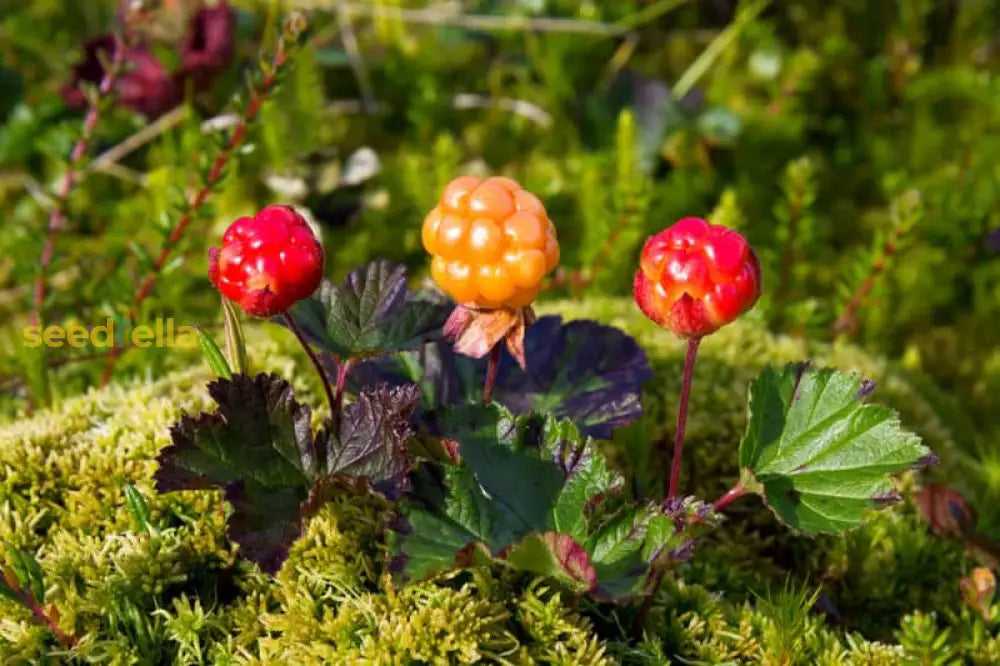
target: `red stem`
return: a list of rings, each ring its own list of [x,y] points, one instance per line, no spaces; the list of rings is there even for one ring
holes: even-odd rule
[[[677,423],[671,465],[671,469],[667,491],[667,499],[671,499],[676,496],[679,480],[689,399],[694,366],[701,337],[693,337],[688,340],[680,398]]]
[[[492,393],[496,380],[499,364],[501,352],[501,346],[498,344],[491,349],[488,363],[487,372],[483,392],[483,400],[484,404],[489,405],[492,399]]]
[[[50,629],[55,635],[61,644],[67,647],[74,647],[78,642],[77,637],[67,633],[60,628],[54,619],[47,614],[31,593],[25,590],[20,592],[21,600],[37,619]]]
[[[716,513],[720,512],[737,499],[747,494],[742,481],[740,481],[713,503],[713,508]]]
[[[75,143],[69,157],[69,161],[47,223],[47,235],[39,262],[39,270],[34,283],[31,321],[33,325],[41,325],[46,275],[54,255],[58,235],[65,217],[66,204],[76,182],[77,167],[88,151],[89,144],[93,137],[101,114],[101,103],[112,95],[119,75],[124,65],[125,48],[122,39],[115,34],[112,38],[112,61],[102,77],[96,96],[90,100],[82,126],[81,134]]]
[[[150,294],[170,254],[179,242],[195,214],[203,205],[222,175],[224,169],[235,151],[245,139],[248,127],[258,114],[263,102],[276,83],[281,69],[288,61],[288,53],[286,49],[286,41],[283,37],[278,42],[272,61],[259,86],[251,90],[251,97],[243,115],[230,136],[225,146],[216,158],[200,188],[187,205],[171,232],[159,255],[140,286],[129,309],[130,320],[135,323],[137,310]],[[111,352],[102,377],[102,385],[106,385],[110,380],[113,369],[121,353],[121,349],[117,344]]]
[[[335,418],[339,419],[340,413],[342,409],[347,377],[354,362],[352,359],[347,359],[340,362],[338,366],[334,399],[333,413]]]

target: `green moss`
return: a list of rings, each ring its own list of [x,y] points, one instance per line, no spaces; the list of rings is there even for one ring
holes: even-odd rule
[[[76,663],[129,664],[445,664],[460,663],[563,664],[663,663],[677,653],[693,663],[891,664],[921,648],[929,633],[950,630],[955,653],[985,663],[997,652],[997,638],[962,607],[956,581],[971,565],[956,546],[930,537],[908,504],[882,514],[845,539],[807,539],[780,528],[759,501],[742,500],[725,526],[701,545],[694,560],[670,573],[652,608],[650,631],[641,641],[631,636],[630,609],[583,603],[539,580],[515,576],[503,570],[473,569],[402,587],[390,583],[384,532],[391,505],[374,496],[337,495],[311,520],[281,571],[272,580],[243,562],[225,534],[224,507],[218,492],[153,493],[156,452],[168,442],[168,427],[181,412],[207,408],[206,369],[197,367],[148,381],[95,390],[26,419],[0,425],[0,539],[35,553],[47,576],[49,600],[59,609],[60,625],[83,639],[74,653]],[[810,359],[859,371],[881,380],[881,396],[904,410],[904,419],[940,451],[953,441],[932,406],[896,369],[849,346],[807,346],[799,340],[768,335],[750,321],[729,326],[704,342],[692,397],[688,489],[710,497],[733,480],[736,445],[745,423],[745,387],[760,365]],[[657,373],[645,394],[646,417],[605,447],[630,469],[648,469],[649,443],[664,440],[672,430],[682,345],[644,320],[627,300],[597,300],[587,304],[559,303],[544,307],[568,317],[592,316],[624,327],[642,342]],[[65,654],[52,635],[19,606],[0,600],[0,664],[63,663]],[[251,333],[253,363],[293,378],[300,397],[318,407],[320,391],[293,339],[276,326]],[[123,484],[133,483],[149,502],[154,533],[139,530],[125,507]],[[796,591],[820,588],[841,618],[836,621],[811,612]],[[922,623],[908,619],[920,609],[954,609]],[[789,572],[795,572],[795,586],[784,588]],[[655,472],[636,484],[658,482]]]

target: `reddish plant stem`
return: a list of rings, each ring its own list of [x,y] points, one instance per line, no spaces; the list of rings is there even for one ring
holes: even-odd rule
[[[857,313],[878,280],[888,267],[889,263],[895,255],[903,232],[896,227],[887,237],[879,253],[874,260],[867,275],[846,304],[842,313],[836,320],[831,329],[831,334],[834,338],[843,333],[851,334],[857,329],[858,325]]]
[[[645,622],[654,599],[661,585],[666,572],[665,567],[661,566],[654,575],[649,591],[644,598],[636,617],[635,628],[636,632],[640,631]],[[747,494],[742,479],[712,504],[714,512],[720,512],[735,500]],[[691,525],[699,522],[703,519],[697,513],[689,517],[687,524]]]
[[[484,404],[489,405],[492,400],[492,393],[496,379],[500,360],[501,348],[498,343],[491,349],[487,368],[487,372],[483,392],[483,400]]]
[[[344,394],[345,394],[346,382],[351,368],[355,362],[349,358],[339,362],[335,389],[333,410],[334,418],[338,419],[342,410]]]
[[[39,262],[39,270],[34,283],[31,321],[32,325],[41,325],[43,304],[45,298],[46,274],[52,262],[59,232],[65,218],[66,204],[76,182],[78,165],[87,153],[101,115],[101,102],[110,98],[114,91],[119,76],[125,64],[124,57],[125,50],[123,40],[117,36],[113,36],[111,62],[101,79],[96,97],[90,100],[82,126],[81,134],[73,146],[70,157],[47,222],[47,235]]]
[[[185,231],[197,212],[204,204],[222,175],[233,154],[245,138],[249,124],[254,121],[268,95],[275,85],[283,67],[288,63],[289,56],[285,38],[280,38],[275,53],[259,85],[251,91],[251,98],[239,122],[234,128],[227,142],[215,160],[200,188],[185,207],[153,265],[142,282],[129,309],[129,316],[134,325],[137,311],[150,294],[170,254],[180,241]],[[110,380],[113,369],[121,353],[121,348],[116,345],[110,355],[102,379],[102,385],[107,384]]]
[[[688,340],[682,383],[671,465],[671,469],[666,492],[667,499],[675,498],[679,482],[680,470],[684,444],[684,437],[693,372],[698,349],[701,341],[701,337],[693,337]]]
[[[713,510],[718,513],[724,509],[735,500],[747,494],[742,481],[740,481],[713,503]]]
[[[342,378],[346,379],[346,373],[342,370],[347,363],[342,364],[338,370],[337,386],[338,390],[337,396],[335,396],[328,377],[319,359],[306,339],[300,327],[295,322],[290,312],[286,310],[282,315],[287,323],[289,328],[294,334],[305,351],[321,379],[331,410],[331,415],[336,422],[339,418],[340,408],[343,393]],[[319,469],[325,470],[326,464],[326,451],[314,441],[314,453]]]
[[[661,568],[656,571],[655,576],[649,590],[644,597],[641,605],[637,613],[634,625],[634,630],[637,636],[644,626],[649,612],[656,595],[661,585],[666,572],[664,564],[660,564]]]
[[[78,638],[62,630],[58,625],[55,619],[45,612],[44,608],[36,601],[33,594],[26,590],[21,590],[19,595],[23,604],[30,609],[35,618],[41,622],[52,631],[62,645],[72,648],[78,643]]]

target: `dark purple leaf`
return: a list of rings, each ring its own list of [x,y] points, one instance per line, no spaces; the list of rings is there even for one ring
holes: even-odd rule
[[[645,354],[633,339],[620,330],[591,321],[573,321],[563,325],[560,317],[547,315],[528,327],[525,339],[527,371],[522,371],[508,353],[502,354],[493,398],[516,413],[547,412],[573,421],[583,434],[599,438],[609,438],[615,428],[635,421],[641,414],[640,392],[642,384],[653,376]],[[485,377],[486,364],[454,353],[446,343],[427,344],[420,350],[393,357],[368,361],[356,367],[351,378],[355,385],[362,386],[377,381],[396,383],[418,382],[423,390],[422,409],[429,410],[441,405],[478,401]]]
[[[392,496],[407,488],[407,479],[412,463],[407,444],[414,431],[408,420],[420,397],[419,387],[410,384],[392,387],[385,385],[361,392],[356,401],[346,406],[341,416],[336,437],[333,433],[333,425],[329,420],[316,438],[320,445],[328,447],[326,474],[369,478],[376,488]]]
[[[234,510],[228,525],[230,537],[240,544],[246,556],[268,571],[275,571],[283,560],[288,546],[299,532],[299,505],[307,497],[310,481],[315,474],[309,407],[295,402],[291,385],[276,375],[259,374],[254,378],[237,373],[231,380],[216,380],[209,384],[209,392],[218,405],[218,412],[193,417],[185,415],[171,429],[172,443],[160,452],[155,480],[159,492],[184,489],[220,487]]]

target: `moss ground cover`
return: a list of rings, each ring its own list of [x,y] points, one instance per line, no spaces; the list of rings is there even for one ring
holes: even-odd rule
[[[0,7],[0,536],[0,662],[14,664],[444,664],[451,663],[564,664],[1000,664],[993,570],[1000,562],[1000,458],[995,451],[1000,247],[998,13],[993,2],[761,0],[363,2],[212,0],[64,3],[41,1]],[[261,244],[226,229],[275,203],[293,205],[295,252],[274,226],[260,230]],[[162,322],[199,327],[203,350],[135,343],[135,328]],[[666,228],[693,215],[717,225],[698,260]],[[65,332],[110,320],[125,332],[105,345],[71,343]],[[234,304],[219,308],[219,275],[244,312],[285,322],[237,325]],[[687,413],[684,455],[670,458],[678,410]],[[63,332],[61,341],[36,345],[48,325]],[[685,346],[642,314],[695,341]]]

